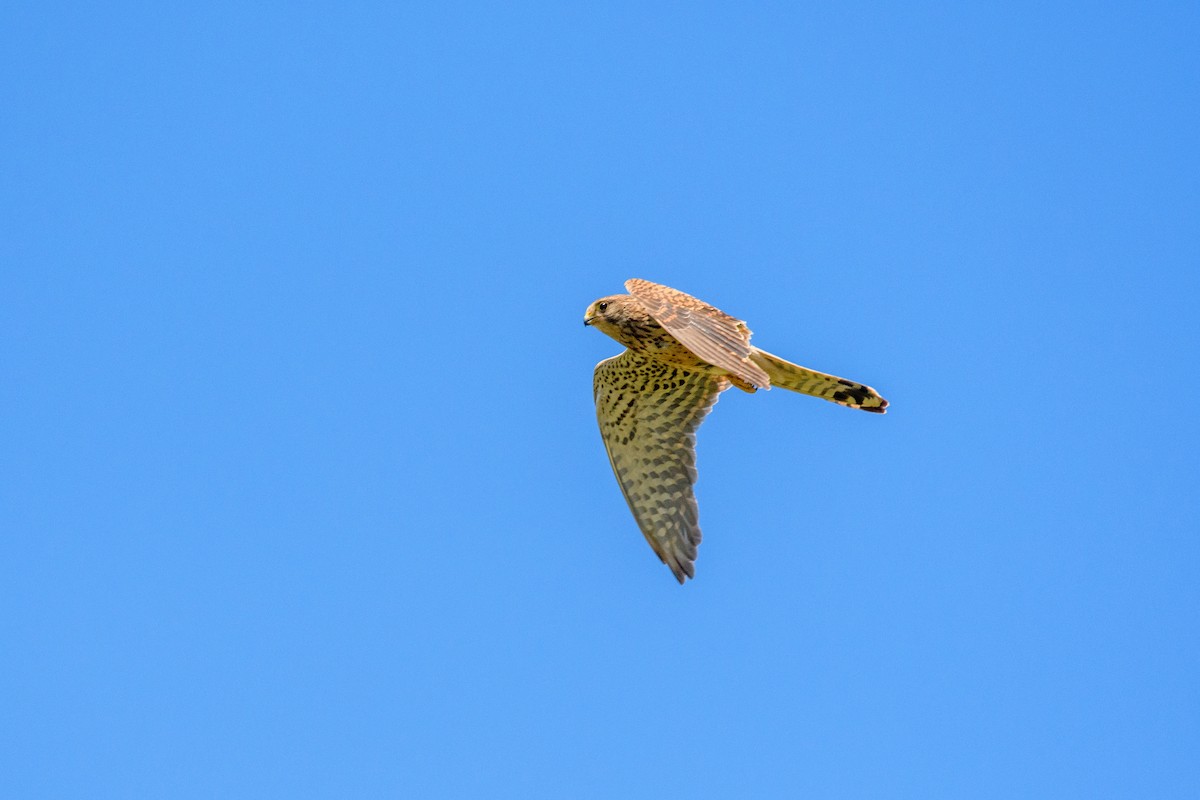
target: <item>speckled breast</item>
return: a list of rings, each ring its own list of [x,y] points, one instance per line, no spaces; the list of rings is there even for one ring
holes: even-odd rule
[[[656,322],[652,321],[632,326],[623,331],[623,343],[632,350],[666,363],[693,371],[709,374],[724,374],[725,370],[715,367],[699,358]]]

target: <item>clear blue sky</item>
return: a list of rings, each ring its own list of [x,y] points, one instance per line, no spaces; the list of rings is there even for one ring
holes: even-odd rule
[[[1184,798],[1200,792],[1200,424],[1200,8],[1195,3],[830,5],[826,4],[99,4],[75,6],[11,3],[0,14],[0,762],[0,795],[17,798],[729,798]],[[646,546],[622,500],[595,428],[591,369],[619,346],[579,323],[585,306],[635,276],[671,284],[750,321],[759,345],[804,364],[876,385],[893,404],[882,418],[783,392],[726,394],[699,434],[699,495],[704,533],[696,580],[681,588]]]

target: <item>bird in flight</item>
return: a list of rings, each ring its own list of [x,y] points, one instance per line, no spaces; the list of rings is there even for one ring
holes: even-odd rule
[[[722,392],[731,385],[749,393],[775,386],[869,412],[884,414],[889,403],[869,386],[801,367],[751,345],[747,324],[679,290],[636,278],[624,283],[629,293],[599,298],[588,307],[583,324],[597,328],[627,348],[623,353],[600,362],[594,372],[594,397],[600,430],[614,473],[636,521],[648,542],[681,584],[694,576],[694,563],[701,537],[693,488],[697,475],[695,464],[695,432]]]

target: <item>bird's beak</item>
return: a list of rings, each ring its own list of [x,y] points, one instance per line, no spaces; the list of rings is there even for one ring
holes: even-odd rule
[[[589,316],[585,316],[584,323],[585,326],[590,326],[596,318],[595,314]]]

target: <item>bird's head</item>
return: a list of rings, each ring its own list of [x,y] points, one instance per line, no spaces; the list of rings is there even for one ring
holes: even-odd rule
[[[625,294],[604,297],[597,300],[588,307],[585,313],[584,324],[595,327],[608,335],[621,341],[618,333],[626,322],[634,315],[644,315],[645,313],[637,302],[632,296]]]

